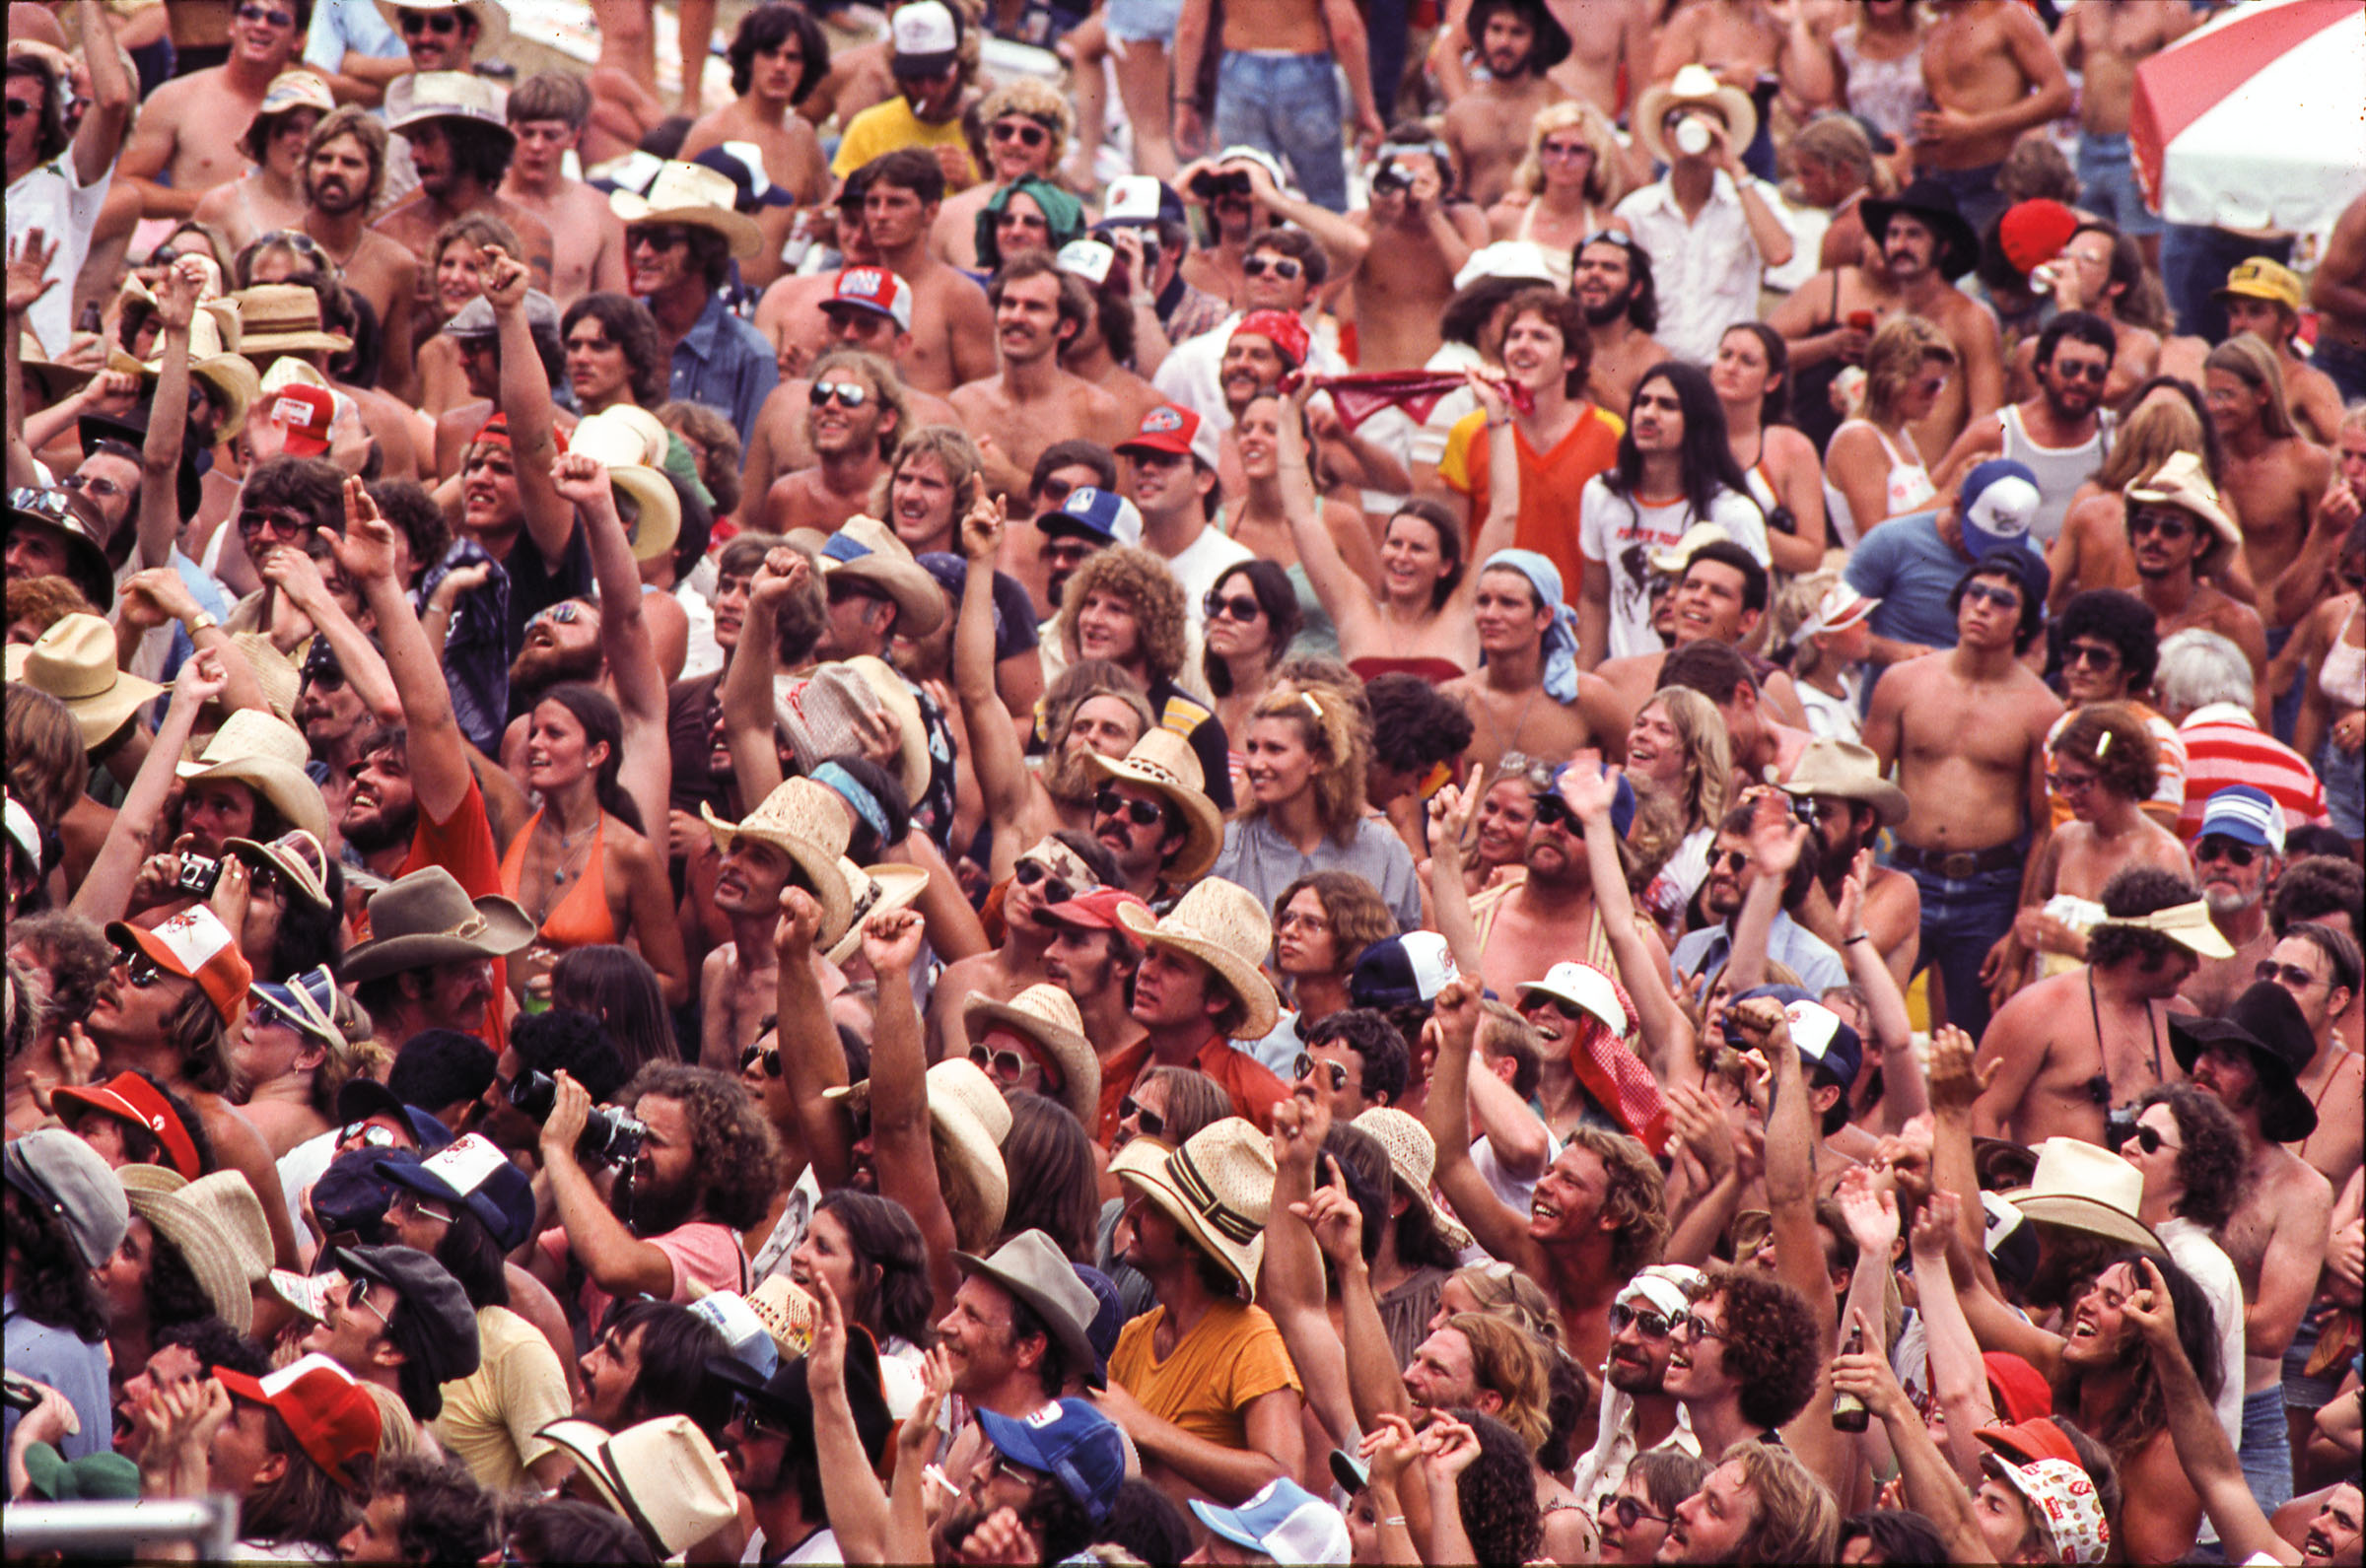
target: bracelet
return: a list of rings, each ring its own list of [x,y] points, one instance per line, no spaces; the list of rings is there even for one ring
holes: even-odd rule
[[[1382,1518],[1376,1521],[1378,1528],[1409,1528],[1406,1516],[1400,1514]]]
[[[186,631],[191,637],[220,625],[219,617],[210,612],[201,610],[194,616],[187,619],[183,624]]]
[[[1852,945],[1869,940],[1868,933],[1860,932],[1844,938],[1844,945]]]

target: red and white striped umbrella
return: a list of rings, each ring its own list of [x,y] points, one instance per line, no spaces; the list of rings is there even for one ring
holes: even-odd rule
[[[2366,0],[2262,0],[2242,6],[2138,65],[2129,126],[2139,178],[2149,200],[2169,222],[2304,233],[2328,230],[2348,200],[2366,187]]]

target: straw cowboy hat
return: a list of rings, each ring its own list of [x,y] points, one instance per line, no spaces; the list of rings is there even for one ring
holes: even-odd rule
[[[818,1303],[784,1271],[769,1275],[743,1298],[771,1336],[780,1359],[785,1361],[803,1356],[810,1347],[818,1315]]]
[[[1140,738],[1125,757],[1116,760],[1088,752],[1083,761],[1087,774],[1094,778],[1125,782],[1152,790],[1172,803],[1183,820],[1187,840],[1165,875],[1177,884],[1200,878],[1215,862],[1222,844],[1222,814],[1205,792],[1204,770],[1187,739],[1162,727],[1152,727]]]
[[[218,441],[228,442],[239,434],[248,413],[262,393],[260,379],[251,362],[238,348],[244,338],[235,300],[203,301],[203,305],[223,309],[201,308],[194,313],[190,322],[189,373],[218,390],[228,408],[219,426]],[[163,351],[160,339],[156,361],[142,362],[118,347],[109,350],[107,369],[141,376],[151,396],[163,371]],[[234,324],[235,334],[225,334],[224,317]]]
[[[663,473],[650,462],[645,433],[632,421],[613,417],[614,410],[585,417],[568,436],[567,452],[590,457],[605,465],[612,488],[633,504],[625,526],[636,561],[656,560],[671,552],[680,534],[681,515],[679,496]]]
[[[378,7],[389,26],[399,31],[401,11],[434,12],[454,11],[466,14],[476,21],[478,34],[471,53],[479,57],[488,56],[508,35],[510,25],[506,9],[495,0],[378,0]]]
[[[592,1422],[571,1418],[550,1423],[534,1434],[566,1450],[578,1461],[579,1469],[606,1506],[633,1524],[661,1559],[673,1557],[736,1519],[733,1484],[711,1441],[689,1418],[677,1414],[651,1419],[612,1435]]]
[[[116,733],[139,709],[163,693],[163,687],[120,670],[118,663],[114,629],[99,615],[78,613],[60,617],[32,646],[12,645],[5,651],[5,679],[12,684],[22,682],[62,702],[80,726],[86,750],[95,749]]]
[[[1276,1170],[1270,1140],[1245,1119],[1228,1117],[1208,1125],[1173,1152],[1148,1136],[1133,1139],[1110,1160],[1109,1173],[1135,1185],[1236,1277],[1246,1299],[1254,1301]]]
[[[1259,966],[1272,944],[1271,920],[1255,894],[1222,878],[1206,877],[1192,886],[1162,920],[1130,906],[1119,910],[1119,922],[1139,943],[1175,949],[1208,964],[1221,984],[1242,1003],[1245,1016],[1228,1032],[1235,1039],[1261,1039],[1272,1031],[1280,1013],[1276,992]]]
[[[117,1170],[132,1212],[146,1219],[154,1230],[177,1249],[219,1316],[242,1335],[252,1327],[252,1284],[267,1275],[271,1257],[267,1221],[245,1179],[236,1171],[221,1171],[192,1184],[171,1169],[133,1163]],[[244,1210],[227,1190],[234,1185],[246,1195]],[[255,1251],[259,1229],[261,1250]]]
[[[857,716],[883,712],[898,731],[897,773],[908,799],[917,800],[929,787],[932,770],[927,729],[916,695],[899,674],[875,655],[858,655],[819,666],[809,677],[775,676],[775,716],[788,734],[800,767],[809,773],[830,757],[865,751],[867,741]]]
[[[834,792],[806,778],[787,780],[736,824],[716,817],[711,806],[702,802],[701,811],[720,852],[730,853],[741,835],[779,850],[789,856],[801,883],[821,907],[822,918],[816,940],[833,945],[850,931],[855,898],[839,868],[851,835],[846,806]]]
[[[2030,1187],[2001,1193],[2029,1219],[2083,1231],[2155,1252],[2165,1250],[2157,1234],[2139,1219],[2142,1175],[2121,1155],[2081,1139],[2056,1135],[2040,1143],[2038,1164]]]
[[[931,876],[925,868],[890,862],[865,868],[842,856],[837,867],[853,902],[847,929],[824,955],[833,964],[842,966],[859,950],[863,925],[872,915],[889,913],[909,907],[927,890]]]
[[[1435,1142],[1421,1120],[1394,1107],[1375,1107],[1356,1117],[1351,1125],[1374,1136],[1387,1151],[1395,1176],[1427,1209],[1449,1248],[1459,1251],[1473,1242],[1470,1233],[1439,1206],[1431,1193],[1435,1167]]]
[[[1056,1066],[1062,1085],[1056,1097],[1087,1126],[1099,1113],[1100,1071],[1097,1055],[1084,1037],[1082,1021],[1075,999],[1064,989],[1048,983],[1028,986],[1009,1002],[998,1001],[978,991],[966,996],[962,1005],[962,1023],[970,1046],[981,1044],[987,1032],[997,1026],[1008,1027],[1040,1047]]]
[[[342,982],[351,985],[451,960],[506,956],[525,946],[535,935],[536,925],[520,905],[501,895],[471,899],[450,870],[433,864],[403,875],[371,899],[366,907],[372,937],[349,948],[340,967]]]
[[[998,1086],[967,1057],[948,1057],[930,1068],[926,1075],[926,1098],[932,1125],[941,1136],[941,1147],[957,1169],[939,1172],[941,1181],[964,1180],[981,1199],[987,1236],[999,1231],[1009,1203],[1009,1179],[1000,1149],[1011,1126],[1011,1113]],[[868,1106],[871,1084],[867,1078],[850,1086],[823,1090],[824,1098],[846,1102],[851,1108]]]
[[[1669,108],[1696,103],[1714,109],[1725,123],[1727,145],[1738,154],[1755,140],[1759,117],[1750,96],[1719,81],[1706,67],[1696,64],[1682,67],[1670,82],[1645,89],[1637,102],[1632,122],[1635,136],[1654,160],[1667,165],[1676,159],[1661,140],[1661,123]]]
[[[858,514],[818,543],[816,567],[825,579],[837,574],[873,584],[898,605],[898,634],[915,638],[929,637],[942,625],[947,610],[943,592],[900,538],[883,521]]]
[[[2141,504],[2182,510],[2209,525],[2213,539],[2197,564],[2204,570],[2222,561],[2242,542],[2239,527],[2224,508],[2219,491],[2210,478],[2203,460],[2192,452],[2174,453],[2151,472],[2127,484],[2122,494],[2130,510]]]
[[[762,232],[754,220],[736,211],[737,185],[724,172],[695,163],[672,161],[664,163],[643,195],[627,190],[615,190],[608,196],[610,211],[627,225],[679,224],[706,228],[726,238],[733,256],[745,261],[758,253],[763,245]]]
[[[330,833],[323,796],[304,769],[311,753],[301,731],[269,714],[243,708],[233,712],[193,761],[185,760],[175,766],[176,777],[188,782],[229,780],[244,784],[270,802],[291,827],[302,828],[323,843]]]
[[[326,889],[327,854],[319,839],[302,829],[294,829],[267,844],[241,838],[226,839],[224,848],[259,869],[269,866],[288,880],[291,889],[315,908],[328,909],[330,902]]]
[[[1824,797],[1865,802],[1874,808],[1881,826],[1894,827],[1906,820],[1909,808],[1906,793],[1883,777],[1873,750],[1858,742],[1820,736],[1805,746],[1789,780],[1780,785],[1787,793],[1800,798]]]
[[[288,284],[259,284],[235,294],[244,327],[239,352],[249,360],[270,354],[319,351],[340,354],[354,347],[349,336],[323,331],[318,295],[308,286]]]
[[[506,121],[506,90],[471,72],[413,72],[396,77],[385,91],[383,105],[389,130],[399,133],[414,124],[433,118],[464,119],[495,128],[514,145],[516,136]]]

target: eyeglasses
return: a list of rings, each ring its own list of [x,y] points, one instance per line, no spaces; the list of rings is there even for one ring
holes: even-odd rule
[[[1262,604],[1254,597],[1249,595],[1222,596],[1213,589],[1204,598],[1204,611],[1210,620],[1225,617],[1242,624],[1253,622],[1263,614]]]
[[[1015,140],[1028,149],[1038,149],[1047,144],[1050,135],[1045,128],[1031,121],[1021,120],[1007,120],[994,123],[990,128],[990,135],[997,143]]]
[[[654,250],[666,251],[687,243],[687,232],[680,227],[636,227],[628,231],[628,248],[635,245],[645,245]]]
[[[294,13],[249,4],[239,7],[236,13],[238,20],[250,23],[263,22],[275,28],[288,29],[297,25]]]
[[[1304,913],[1296,910],[1285,910],[1275,918],[1274,924],[1277,930],[1303,928],[1313,933],[1319,934],[1330,930],[1330,922],[1325,915]]]
[[[134,948],[118,948],[116,950],[116,964],[126,970],[126,982],[135,989],[143,989],[153,986],[162,978],[163,971],[145,952]]]
[[[2120,651],[2107,646],[2091,644],[2075,644],[2064,648],[2063,658],[2065,666],[2084,665],[2107,671],[2121,661]]]
[[[2259,857],[2259,848],[2213,833],[2201,839],[2194,852],[2197,861],[2223,860],[2238,868],[2248,868]]]
[[[1293,257],[1259,252],[1245,258],[1241,267],[1245,276],[1256,277],[1269,273],[1284,281],[1294,281],[1302,275],[1302,263]]]
[[[1614,1334],[1633,1326],[1641,1336],[1655,1340],[1669,1337],[1674,1325],[1667,1316],[1651,1311],[1638,1311],[1623,1303],[1614,1303],[1609,1312],[1609,1324]]]
[[[110,498],[120,497],[127,493],[124,487],[111,480],[97,476],[89,476],[78,472],[63,476],[57,482],[61,489],[77,492],[87,492],[98,497]]]
[[[565,600],[538,613],[529,624],[546,621],[558,625],[571,625],[588,615],[588,607],[571,600]]]
[[[1347,1069],[1343,1064],[1314,1057],[1302,1052],[1296,1056],[1293,1065],[1293,1080],[1302,1081],[1314,1076],[1319,1068],[1327,1069],[1326,1075],[1333,1092],[1344,1092],[1348,1081]]]
[[[2053,368],[2055,374],[2065,380],[2075,381],[2084,380],[2101,386],[2107,379],[2110,367],[2108,362],[2076,362],[2064,363],[2057,360]]]
[[[1135,1098],[1129,1095],[1121,1100],[1119,1122],[1134,1121],[1143,1136],[1158,1137],[1164,1132],[1166,1124],[1162,1116],[1142,1106]]]
[[[362,1146],[374,1148],[389,1148],[397,1146],[397,1136],[390,1128],[362,1122],[346,1124],[339,1136],[339,1146],[358,1142]]]
[[[2152,511],[2136,511],[2127,517],[2127,529],[2131,538],[2155,533],[2165,542],[2173,543],[2188,537],[2193,532],[2193,524],[2182,515]]]
[[[1096,816],[1121,817],[1138,827],[1150,827],[1162,821],[1165,813],[1160,802],[1139,799],[1129,800],[1117,793],[1114,788],[1104,787],[1093,797]]]
[[[862,408],[870,397],[869,390],[859,382],[834,381],[812,384],[808,394],[809,405],[819,407],[834,401],[849,411]]]
[[[777,1049],[767,1050],[755,1044],[742,1049],[739,1059],[740,1069],[744,1072],[761,1058],[766,1075],[777,1079],[783,1076],[784,1070],[780,1053]]]
[[[426,33],[442,35],[457,33],[459,26],[459,15],[453,12],[427,12],[405,9],[400,12],[398,25],[401,32],[407,34]]]
[[[448,1225],[455,1223],[454,1216],[434,1204],[416,1193],[405,1193],[401,1199],[402,1205],[413,1214]]]
[[[1035,1061],[1022,1051],[1008,1047],[990,1051],[985,1045],[972,1044],[968,1053],[969,1060],[992,1076],[1006,1083],[1016,1083]]]
[[[1613,1517],[1622,1531],[1632,1531],[1637,1523],[1647,1521],[1665,1526],[1673,1523],[1672,1517],[1648,1513],[1639,1502],[1631,1496],[1621,1495],[1603,1499],[1598,1508],[1598,1517]]]
[[[1721,852],[1712,852],[1708,858],[1708,866],[1711,871],[1720,867],[1731,873],[1738,873],[1750,863],[1750,852],[1743,850],[1728,850]]]
[[[1539,147],[1539,155],[1542,160],[1560,162],[1572,162],[1582,159],[1591,159],[1594,149],[1585,143],[1566,144],[1546,142]]]
[[[1065,503],[1075,488],[1071,482],[1048,476],[1037,488],[1037,494],[1044,508],[1056,509]]]
[[[768,1416],[749,1398],[742,1397],[735,1403],[735,1411],[742,1433],[749,1437],[759,1437],[771,1435],[792,1436],[792,1429]]]
[[[390,1315],[376,1307],[369,1299],[371,1280],[357,1279],[352,1284],[347,1296],[346,1305],[350,1311],[367,1311],[380,1318],[382,1324],[390,1329]]]
[[[1578,818],[1560,795],[1542,794],[1533,796],[1535,825],[1545,827],[1565,825],[1573,833],[1578,830]]]
[[[2050,787],[2055,792],[2066,795],[2085,792],[2095,787],[2099,782],[2099,776],[2091,774],[2073,774],[2057,770],[2049,770],[2047,777]]]
[[[1076,890],[1064,879],[1054,875],[1038,861],[1021,859],[1013,868],[1013,880],[1021,886],[1032,888],[1041,887],[1035,896],[1042,902],[1048,904],[1064,903],[1074,896]]]
[[[2306,989],[2322,983],[2318,977],[2294,965],[2278,963],[2272,960],[2261,960],[2255,968],[2255,980],[2263,983],[2280,983],[2294,989]]]
[[[2182,1150],[2182,1144],[2170,1143],[2158,1129],[2150,1125],[2138,1124],[2133,1129],[2133,1139],[2145,1154],[2157,1153],[2164,1148],[2174,1151]]]
[[[1712,1326],[1697,1313],[1678,1314],[1670,1320],[1669,1333],[1672,1337],[1681,1334],[1702,1339],[1722,1339],[1728,1336],[1726,1330]]]
[[[2018,590],[2003,585],[1975,581],[1966,585],[1963,591],[1965,599],[1991,604],[2000,608],[2017,610],[2022,602]]]
[[[267,534],[275,538],[293,541],[303,539],[314,527],[311,520],[292,511],[276,511],[244,510],[239,513],[236,526],[243,539],[251,539]]]

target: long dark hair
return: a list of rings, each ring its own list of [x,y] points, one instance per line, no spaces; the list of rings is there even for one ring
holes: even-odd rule
[[[659,329],[647,306],[629,296],[610,292],[594,292],[581,297],[568,307],[560,322],[563,355],[564,337],[586,316],[597,321],[605,334],[623,351],[634,401],[643,408],[653,410],[665,399],[670,370]]]
[[[594,775],[594,794],[600,808],[646,836],[647,831],[636,804],[618,783],[623,749],[622,716],[614,701],[591,685],[569,682],[550,687],[537,699],[535,707],[554,702],[568,711],[585,730],[587,747],[605,742],[608,755]]]
[[[1449,569],[1433,586],[1431,611],[1441,610],[1463,580],[1468,566],[1461,525],[1448,508],[1428,497],[1413,497],[1400,502],[1383,526],[1382,538],[1398,517],[1411,516],[1430,525],[1437,537],[1439,553]]]
[[[1215,584],[1214,592],[1221,593],[1225,583],[1237,577],[1245,578],[1269,624],[1267,662],[1269,671],[1283,660],[1301,624],[1301,611],[1286,570],[1274,562],[1260,559],[1239,563],[1225,570]],[[1204,645],[1202,665],[1213,694],[1220,697],[1232,694],[1232,674],[1226,662]]]
[[[861,1322],[881,1339],[896,1335],[922,1347],[934,1343],[934,1295],[928,1272],[925,1242],[911,1214],[896,1200],[842,1188],[824,1194],[815,1211],[832,1213],[846,1229],[851,1246],[861,1261],[859,1300],[844,1304],[850,1322]]]
[[[1762,320],[1736,321],[1725,329],[1727,334],[1737,331],[1748,332],[1758,340],[1768,365],[1769,385],[1763,394],[1759,418],[1762,429],[1769,426],[1790,423],[1790,377],[1787,344],[1780,334]]]
[[[2096,1272],[2097,1276],[2115,1266],[2149,1261],[2160,1273],[2174,1307],[2179,1342],[2206,1398],[2215,1398],[2229,1370],[2220,1362],[2219,1329],[2213,1307],[2198,1283],[2170,1258],[2160,1253],[2127,1249],[2111,1256]],[[2118,1406],[2095,1423],[2090,1434],[2107,1448],[2122,1466],[2167,1425],[2166,1398],[2151,1356],[2134,1325],[2124,1325],[2119,1349],[2121,1366],[2129,1373],[2129,1394]],[[2053,1377],[2053,1408],[2066,1414],[2077,1415],[2084,1370],[2062,1363]]]
[[[553,1005],[579,1010],[598,1019],[605,1035],[614,1043],[630,1075],[654,1060],[681,1060],[680,1046],[655,972],[641,956],[621,945],[601,944],[572,949],[560,956],[551,973]]]
[[[1011,1126],[1002,1145],[1009,1177],[1009,1196],[1002,1231],[1008,1237],[1031,1228],[1042,1230],[1073,1261],[1090,1261],[1094,1251],[1100,1202],[1095,1185],[1090,1137],[1065,1104],[1042,1095],[1015,1090],[1005,1095],[1011,1114]]]
[[[1688,363],[1668,361],[1653,367],[1638,379],[1630,402],[1628,430],[1621,436],[1615,468],[1604,478],[1613,492],[1631,500],[1638,495],[1644,465],[1632,429],[1635,402],[1654,380],[1664,380],[1677,395],[1685,425],[1679,455],[1682,485],[1692,515],[1705,519],[1720,489],[1748,498],[1747,482],[1731,452],[1724,410],[1705,372]]]
[[[17,1310],[33,1322],[66,1329],[89,1344],[103,1343],[107,1337],[104,1313],[92,1276],[63,1224],[12,1183],[5,1188],[6,1249],[15,1262]]]

